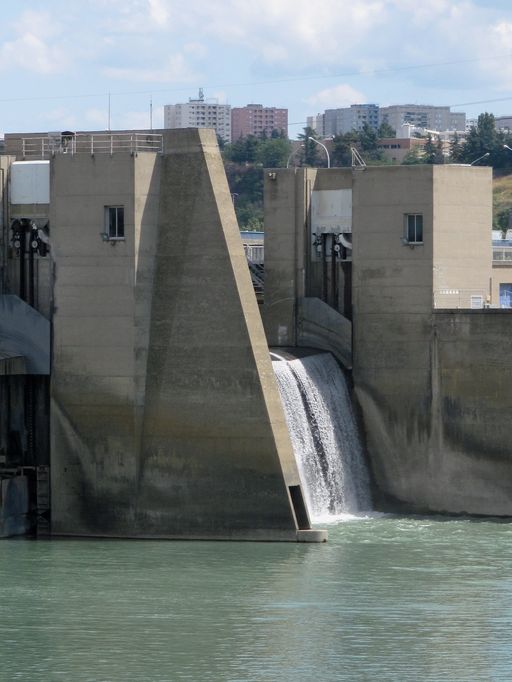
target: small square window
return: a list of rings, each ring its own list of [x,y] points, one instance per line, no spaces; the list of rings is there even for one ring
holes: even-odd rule
[[[107,206],[105,209],[105,230],[108,240],[124,240],[125,236],[124,227],[124,206]]]
[[[406,214],[404,222],[405,242],[409,244],[423,244],[423,218],[422,214]]]

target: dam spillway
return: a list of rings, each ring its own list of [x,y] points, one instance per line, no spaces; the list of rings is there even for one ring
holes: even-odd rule
[[[368,472],[345,377],[330,353],[320,353],[290,360],[273,353],[273,365],[297,462],[309,512],[313,522],[325,522],[341,516],[371,510],[371,501]]]

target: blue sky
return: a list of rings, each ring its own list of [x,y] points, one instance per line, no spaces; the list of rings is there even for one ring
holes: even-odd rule
[[[512,115],[512,3],[508,0],[326,0],[316,3],[307,0],[161,0],[22,0],[3,4],[0,31],[0,132],[101,129],[107,128],[109,91],[112,129],[149,127],[150,99],[153,103],[153,127],[163,126],[163,104],[187,101],[202,86],[206,96],[240,107],[250,102],[289,108],[290,137],[301,131],[307,115],[358,102],[373,102],[383,106],[395,103],[421,103],[449,105],[472,116],[484,111]]]

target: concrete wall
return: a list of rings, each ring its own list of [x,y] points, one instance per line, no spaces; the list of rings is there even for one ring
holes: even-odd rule
[[[492,222],[492,169],[488,167],[479,168],[447,165],[433,167],[434,218],[435,224],[433,259],[433,273],[434,303],[436,308],[471,308],[471,296],[480,296],[484,302],[491,297],[491,278],[492,246],[489,229]]]
[[[417,510],[487,514],[511,514],[510,492],[502,477],[509,476],[509,429],[506,415],[512,392],[508,379],[511,365],[501,348],[512,330],[512,318],[504,311],[432,311],[433,281],[444,271],[446,287],[488,285],[490,269],[490,245],[487,220],[491,195],[488,173],[450,166],[444,169],[423,167],[415,168],[369,169],[357,177],[354,187],[354,364],[353,375],[356,394],[362,409],[367,445],[381,504]],[[424,244],[413,249],[400,243],[404,212],[424,213]],[[457,234],[465,243],[460,246],[461,269],[457,261]]]
[[[381,497],[380,503],[389,508],[403,508],[411,510],[492,515],[512,515],[512,448],[508,415],[512,402],[512,363],[503,345],[512,332],[512,314],[508,311],[487,310],[467,311],[435,311],[432,315],[428,347],[430,362],[428,367],[415,367],[409,357],[403,358],[407,364],[402,370],[391,366],[372,375],[366,370],[365,382],[356,379],[356,390],[363,409],[371,461]],[[393,344],[388,335],[386,346],[391,356]]]
[[[433,211],[433,189],[432,166],[413,167],[371,168],[357,174],[354,185],[353,203],[354,221],[353,244],[353,376],[356,394],[362,409],[368,450],[377,487],[388,492],[396,478],[406,487],[415,463],[408,455],[406,446],[395,432],[407,434],[430,427],[430,413],[424,407],[430,398],[430,352],[429,348],[432,300]],[[402,243],[405,213],[423,213],[423,244],[412,248]]]
[[[55,247],[54,373],[52,379],[52,533],[62,534],[296,540],[298,528],[287,487],[300,484],[261,322],[216,141],[213,131],[181,130],[168,133],[164,155],[60,156],[53,161],[51,211],[52,237]],[[125,241],[108,243],[101,240],[105,205],[125,205]]]
[[[328,171],[308,168],[304,169],[279,169],[265,172],[265,240],[270,246],[265,252],[265,293],[262,315],[269,346],[299,346],[308,345],[309,341],[302,333],[297,334],[297,329],[302,328],[309,323],[316,326],[317,321],[304,315],[311,305],[306,299],[321,299],[323,295],[323,264],[320,259],[312,259],[311,208],[311,192],[318,190],[350,189],[352,185],[352,174],[350,169],[333,169]],[[350,268],[338,262],[336,269],[339,291],[338,313],[350,315],[350,303],[345,305],[345,286],[350,287]],[[328,261],[328,278],[333,273]],[[342,353],[350,353],[350,348],[345,347]],[[334,331],[327,327],[326,335]],[[340,323],[338,319],[335,325],[336,330]]]
[[[265,297],[262,312],[267,339],[270,346],[297,346],[296,333],[296,301],[305,295],[305,251],[307,200],[306,183],[310,185],[316,174],[314,169],[294,169],[292,170],[277,170],[265,173],[264,189],[265,199],[265,241],[272,246],[265,250]]]

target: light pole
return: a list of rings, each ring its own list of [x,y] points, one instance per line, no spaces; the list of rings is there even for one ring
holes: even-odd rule
[[[483,155],[479,157],[469,164],[471,167],[479,161],[490,156],[490,153],[488,152]]]
[[[294,155],[296,155],[303,147],[304,149],[304,145],[300,144],[302,145],[299,146],[289,155],[286,166],[287,170],[289,168],[290,162]]]
[[[503,144],[503,148],[508,149],[506,150],[512,151],[512,148],[506,144]]]
[[[327,167],[330,168],[330,158],[329,153],[326,146],[313,137],[310,136],[306,139],[311,140],[320,146],[324,149],[327,157]]]

